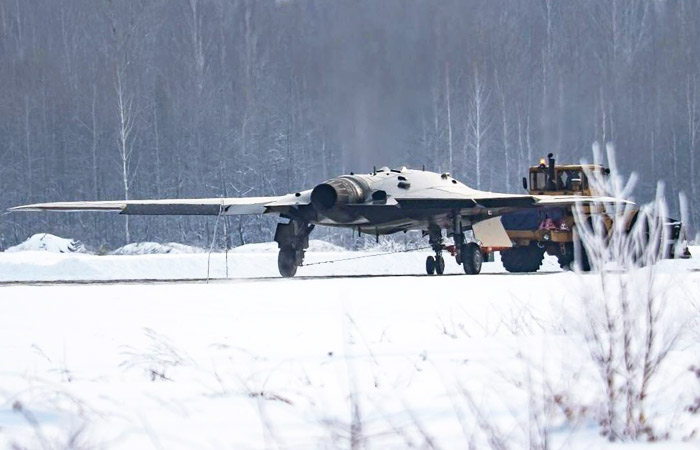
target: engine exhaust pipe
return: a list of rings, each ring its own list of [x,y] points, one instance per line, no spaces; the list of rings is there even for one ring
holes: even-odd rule
[[[368,184],[363,180],[355,176],[344,176],[335,178],[318,185],[312,190],[311,197],[311,203],[316,210],[328,217],[343,220],[347,219],[347,211],[344,212],[343,206],[363,203],[370,194],[370,189]]]
[[[323,183],[318,185],[312,190],[311,197],[311,203],[317,211],[326,211],[331,209],[336,205],[338,198],[338,194],[335,188],[330,183]]]

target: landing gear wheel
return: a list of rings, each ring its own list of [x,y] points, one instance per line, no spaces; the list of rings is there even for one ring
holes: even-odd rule
[[[435,257],[435,272],[439,275],[443,275],[445,267],[445,261],[441,254]]]
[[[462,257],[461,258],[465,274],[478,274],[481,270],[483,259],[483,255],[481,249],[477,244],[472,242],[463,246],[461,250]]]
[[[436,262],[434,257],[429,255],[426,259],[426,271],[428,275],[433,275],[435,272],[436,266]]]
[[[278,256],[278,268],[281,275],[285,278],[289,278],[293,277],[296,273],[297,269],[297,256],[295,250],[287,249],[280,249]]]
[[[300,220],[293,219],[286,223],[278,223],[276,228],[274,240],[278,243],[279,247],[278,262],[278,268],[281,275],[285,278],[293,277],[296,273],[298,267],[302,265],[304,259],[305,251],[309,245],[309,235],[314,228],[314,226]]]

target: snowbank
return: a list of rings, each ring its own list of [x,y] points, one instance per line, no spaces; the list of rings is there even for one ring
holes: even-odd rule
[[[277,242],[266,242],[264,243],[260,243],[248,244],[233,248],[229,251],[239,253],[277,253],[279,250]],[[310,240],[307,252],[342,252],[348,251],[339,246],[320,240]]]
[[[140,243],[132,243],[110,252],[110,255],[136,255],[159,254],[183,254],[208,253],[208,249],[173,242],[169,243],[142,242]],[[248,244],[236,247],[229,250],[230,252],[243,253],[278,253],[278,246],[276,242],[259,243]],[[308,252],[337,252],[346,251],[343,248],[327,242],[319,240],[310,240]],[[216,249],[216,253],[221,252],[221,249]]]
[[[8,253],[13,253],[27,251],[36,251],[56,253],[86,253],[85,249],[82,243],[76,240],[63,238],[47,233],[42,233],[34,235],[22,243],[4,250]]]
[[[154,242],[142,242],[125,245],[109,253],[112,255],[135,255],[158,254],[183,254],[202,253],[206,251],[201,248],[173,242],[163,244]]]

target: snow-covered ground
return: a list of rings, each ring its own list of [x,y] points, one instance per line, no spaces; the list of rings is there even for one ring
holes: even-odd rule
[[[578,299],[596,276],[561,272],[553,259],[546,259],[542,272],[531,275],[507,274],[498,261],[485,264],[482,276],[423,276],[425,251],[368,257],[373,252],[348,252],[316,242],[307,255],[307,263],[346,259],[342,262],[301,267],[295,280],[278,278],[275,244],[260,244],[228,252],[229,280],[146,284],[33,285],[5,283],[0,290],[0,447],[26,448],[209,448],[374,448],[468,448],[528,448],[546,428],[549,448],[619,448],[602,438],[590,412],[566,408],[591,405],[600,383],[580,336],[570,330],[565,320],[575,312]],[[700,333],[698,327],[700,264],[697,260],[662,262],[658,271],[671,319],[690,325],[663,368],[647,400],[649,420],[674,439],[653,448],[697,448],[700,418],[683,409],[700,395],[698,379],[687,369],[700,365]],[[86,254],[29,251],[0,254],[0,280],[7,282],[32,280],[205,279],[208,259],[211,278],[224,278],[226,255],[199,253],[94,256]],[[457,275],[462,269],[448,258],[446,272]]]
[[[94,280],[139,280],[216,279],[226,278],[228,264],[228,278],[278,278],[277,259],[277,243],[243,245],[226,253],[208,253],[196,248],[171,244],[166,245],[150,243],[132,244],[107,255],[96,255],[55,251],[44,251],[22,244],[28,251],[0,253],[0,282],[27,281]],[[321,241],[311,241],[305,260],[306,266],[299,269],[296,276],[369,275],[420,275],[425,272],[425,257],[431,253],[427,250],[390,254],[385,250],[358,252],[348,252],[337,246]],[[463,274],[461,267],[456,264],[453,258],[447,258],[446,274]],[[560,271],[555,258],[547,258],[541,269],[545,272]],[[503,272],[502,265],[486,263],[483,268],[484,273]],[[67,243],[51,247],[58,249],[67,248]],[[133,256],[124,257],[125,253]]]

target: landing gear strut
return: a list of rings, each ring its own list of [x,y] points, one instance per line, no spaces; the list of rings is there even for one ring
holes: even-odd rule
[[[479,244],[475,242],[466,242],[465,235],[463,230],[460,216],[455,212],[453,223],[453,229],[448,231],[448,235],[454,239],[454,246],[445,246],[443,243],[442,231],[440,227],[434,224],[429,226],[428,230],[424,234],[429,236],[429,243],[435,252],[435,256],[428,256],[426,260],[426,272],[430,275],[436,274],[441,275],[444,273],[445,263],[443,256],[443,250],[448,250],[450,254],[456,258],[456,262],[462,265],[466,274],[477,274],[481,271],[484,255]]]
[[[483,255],[481,247],[475,242],[466,243],[465,236],[462,226],[461,218],[457,212],[453,217],[453,227],[452,234],[455,245],[455,256],[457,263],[462,265],[464,270],[465,274],[478,274],[481,270],[483,259]]]
[[[278,244],[279,248],[278,263],[278,268],[281,275],[286,278],[293,277],[296,273],[297,269],[303,262],[305,250],[309,245],[309,235],[315,226],[298,220],[292,220],[288,223],[278,223],[274,239]]]

